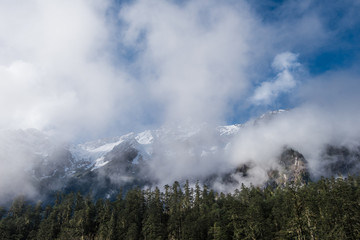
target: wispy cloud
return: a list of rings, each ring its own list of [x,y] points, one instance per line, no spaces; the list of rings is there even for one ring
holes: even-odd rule
[[[254,104],[269,104],[273,102],[280,94],[288,92],[297,86],[297,82],[293,73],[299,70],[301,64],[297,60],[298,55],[290,52],[283,52],[285,53],[278,54],[275,58],[272,64],[273,69],[278,72],[276,78],[272,81],[268,81],[262,82],[260,86],[256,88],[254,94],[251,99]]]

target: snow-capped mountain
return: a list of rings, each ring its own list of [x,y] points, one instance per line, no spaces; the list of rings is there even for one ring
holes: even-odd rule
[[[204,124],[199,127],[190,130],[179,127],[174,129],[162,128],[155,130],[148,130],[138,133],[130,133],[117,137],[103,139],[72,145],[50,137],[46,134],[34,129],[11,131],[5,131],[0,134],[1,147],[0,152],[2,165],[9,161],[11,170],[17,169],[13,173],[4,177],[3,185],[0,184],[0,192],[6,195],[18,194],[19,191],[13,191],[6,186],[13,184],[5,182],[20,176],[25,183],[25,195],[28,189],[45,195],[49,192],[59,190],[88,192],[92,191],[100,195],[110,195],[121,187],[130,187],[134,185],[149,185],[160,182],[156,175],[156,165],[152,164],[155,159],[169,160],[180,155],[195,160],[219,157],[226,151],[230,141],[241,129],[242,125],[221,126],[214,129]],[[21,183],[14,187],[18,190],[22,188]]]
[[[163,128],[136,133],[129,133],[122,136],[97,140],[79,144],[72,145],[50,137],[46,134],[33,129],[13,131],[4,131],[0,133],[0,156],[1,164],[5,167],[1,170],[0,193],[4,196],[9,196],[20,193],[38,195],[46,195],[57,190],[91,192],[98,197],[113,197],[121,188],[125,190],[135,186],[141,187],[145,186],[171,184],[174,180],[182,181],[189,180],[194,182],[198,180],[220,190],[238,188],[243,183],[251,183],[256,177],[258,164],[251,159],[244,161],[237,162],[231,159],[234,148],[234,141],[247,129],[261,124],[288,111],[279,110],[263,115],[259,118],[243,124],[213,127],[206,124],[190,128]],[[289,146],[285,146],[273,165],[260,166],[263,171],[262,180],[256,183],[276,185],[286,184],[290,181],[297,181],[304,182],[309,180],[311,174],[308,168],[308,162],[302,154]],[[323,167],[330,175],[353,173],[360,167],[360,149],[349,148],[327,145],[321,155],[324,160]],[[22,180],[14,183],[8,179],[17,179],[20,174]],[[11,185],[16,191],[7,187]]]
[[[240,124],[224,126],[220,126],[212,130],[205,124],[194,130],[190,131],[179,127],[175,129],[163,128],[155,130],[147,130],[143,132],[137,133],[132,132],[122,136],[111,138],[98,140],[70,146],[69,148],[76,167],[74,168],[82,167],[85,169],[92,171],[103,167],[113,160],[110,156],[120,148],[128,147],[134,148],[137,152],[136,157],[132,160],[132,164],[138,164],[141,162],[151,161],[153,157],[159,154],[159,148],[164,151],[163,147],[169,143],[180,144],[188,143],[189,151],[200,158],[225,148],[232,137],[236,136],[243,126]],[[211,137],[212,141],[204,141],[203,137]],[[168,154],[172,153],[170,148]],[[76,169],[71,170],[75,171]]]

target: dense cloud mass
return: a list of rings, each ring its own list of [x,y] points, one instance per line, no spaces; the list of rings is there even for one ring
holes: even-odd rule
[[[189,129],[205,122],[212,126],[256,117],[261,113],[278,108],[292,108],[292,110],[265,123],[246,129],[233,144],[232,156],[221,161],[216,160],[190,167],[194,159],[185,159],[181,162],[177,159],[159,158],[151,164],[153,169],[162,169],[164,181],[170,181],[168,175],[176,177],[203,175],[208,169],[219,165],[234,166],[252,160],[255,165],[251,173],[251,182],[261,182],[264,178],[265,170],[276,165],[275,160],[284,146],[289,146],[303,153],[308,160],[314,174],[322,175],[322,163],[318,161],[320,152],[326,144],[358,146],[360,130],[357,121],[359,117],[359,71],[355,69],[359,62],[359,2],[354,0],[325,4],[310,0],[302,1],[292,0],[279,3],[275,1],[194,1],[154,0],[120,1],[83,0],[67,1],[23,0],[19,1],[2,1],[0,5],[0,130],[35,128],[55,136],[60,141],[81,141],[163,126],[181,126]],[[25,180],[13,181],[32,160],[25,157],[26,153],[9,154],[3,149],[0,160],[2,166],[1,173],[0,194],[12,181],[19,189]],[[167,143],[176,156],[187,151],[187,146]],[[24,185],[24,191],[31,192],[31,186]],[[6,138],[1,138],[2,147],[6,146]],[[205,136],[206,141],[212,141],[211,136]]]
[[[294,92],[303,79],[311,60],[325,50],[331,51],[336,47],[330,47],[328,43],[340,43],[343,29],[353,30],[357,21],[352,11],[344,11],[342,19],[332,19],[327,9],[311,1],[300,2],[291,1],[281,4],[273,3],[275,10],[259,11],[264,3],[201,1],[132,1],[119,4],[109,1],[86,1],[78,0],[57,2],[25,1],[21,4],[2,3],[0,32],[1,46],[0,70],[1,78],[1,128],[32,128],[75,135],[75,139],[102,136],[110,132],[123,133],[132,130],[142,129],[146,126],[174,123],[183,124],[190,121],[195,123],[210,122],[217,124],[238,116],[234,110],[242,111],[254,104],[264,104],[273,108],[274,104],[281,95]],[[355,2],[347,1],[338,7],[349,6],[358,7]],[[334,20],[339,20],[335,26],[328,26]],[[273,18],[267,19],[269,14],[277,14]],[[308,80],[306,84],[312,85],[314,81]]]
[[[247,69],[254,60],[253,53],[255,49],[252,41],[256,39],[257,32],[261,31],[262,27],[258,28],[257,19],[249,12],[249,8],[243,1],[235,5],[236,9],[226,4],[217,4],[213,1],[192,1],[180,6],[174,4],[170,1],[137,1],[137,2],[121,10],[120,14],[127,27],[124,36],[125,43],[136,48],[141,48],[137,64],[140,66],[142,77],[146,79],[146,83],[152,96],[164,106],[165,123],[172,122],[183,122],[188,120],[197,122],[210,121],[218,122],[223,119],[228,107],[229,101],[240,99],[249,84],[247,77]]]
[[[2,116],[0,124],[2,128],[36,128],[44,130],[79,134],[90,129],[98,130],[97,128],[109,123],[107,119],[113,118],[112,114],[117,98],[111,88],[117,88],[120,97],[125,94],[118,86],[127,87],[121,75],[117,76],[113,67],[107,63],[103,51],[107,44],[109,32],[103,14],[107,6],[99,1],[57,1],[52,3],[45,1],[20,1],[22,2],[1,3],[1,12],[0,35],[1,42],[0,49],[2,55],[0,59],[1,90],[1,108]]]

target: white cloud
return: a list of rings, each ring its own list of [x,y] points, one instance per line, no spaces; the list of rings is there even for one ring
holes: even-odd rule
[[[153,97],[162,103],[165,107],[166,122],[182,122],[189,119],[196,122],[223,120],[229,100],[240,99],[249,83],[246,70],[253,58],[250,53],[254,50],[252,40],[256,34],[255,29],[261,30],[255,17],[250,13],[246,4],[240,0],[235,7],[226,4],[213,1],[190,1],[180,6],[167,1],[138,1],[121,10],[120,16],[127,25],[127,29],[124,35],[125,42],[132,47],[141,49],[138,64],[142,70],[143,77]]]
[[[296,72],[300,68],[300,64],[297,60],[298,55],[290,52],[285,52],[280,54],[276,55],[272,64],[272,66],[278,73],[276,77],[273,81],[262,82],[260,86],[256,88],[254,94],[250,100],[255,104],[270,104],[282,93],[288,92],[297,86],[297,81],[292,73]]]
[[[106,22],[105,12],[110,2],[93,0],[89,1],[78,0],[74,1],[50,1],[34,0],[35,1],[5,2],[0,2],[0,50],[2,54],[0,58],[0,75],[1,79],[0,100],[0,128],[36,128],[44,130],[54,130],[59,133],[66,133],[74,136],[87,135],[90,129],[95,133],[103,131],[109,123],[116,119],[114,112],[119,111],[123,113],[129,108],[124,104],[118,104],[130,96],[129,85],[126,80],[126,74],[120,71],[110,64],[108,57],[111,25]]]
[[[278,168],[278,160],[281,153],[285,147],[290,147],[303,154],[308,163],[309,170],[312,175],[313,179],[329,174],[324,167],[326,163],[322,161],[322,155],[327,145],[341,146],[345,146],[351,149],[357,149],[360,141],[360,129],[357,123],[359,115],[359,112],[355,110],[355,104],[348,103],[348,107],[333,106],[332,111],[313,104],[309,105],[307,104],[287,112],[278,115],[268,120],[251,127],[245,128],[234,142],[231,162],[236,166],[250,162],[252,163],[249,173],[249,179],[241,179],[244,183],[263,184],[267,179],[267,171]]]
[[[286,52],[276,55],[272,64],[273,68],[278,71],[290,70],[296,68],[300,67],[300,63],[297,62],[298,54],[296,54],[289,52]]]

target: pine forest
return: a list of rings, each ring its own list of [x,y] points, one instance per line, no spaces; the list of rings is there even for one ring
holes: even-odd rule
[[[73,193],[67,194],[57,193],[54,203],[46,206],[42,203],[33,204],[27,201],[21,196],[17,197],[9,208],[1,207],[0,212],[0,239],[100,239],[106,240],[119,239],[132,239],[155,240],[172,239],[176,240],[205,239],[221,240],[232,239],[294,239],[298,240],[309,239],[360,239],[360,177],[340,178],[323,179],[302,186],[298,184],[290,184],[284,187],[274,188],[270,186],[264,188],[243,186],[232,194],[216,193],[205,186],[196,185],[192,188],[187,181],[182,187],[178,182],[174,182],[172,186],[165,185],[163,192],[157,188],[144,190],[138,189],[129,190],[126,194],[119,193],[117,199],[113,201],[106,199],[93,200],[89,195],[84,196],[79,193]]]

